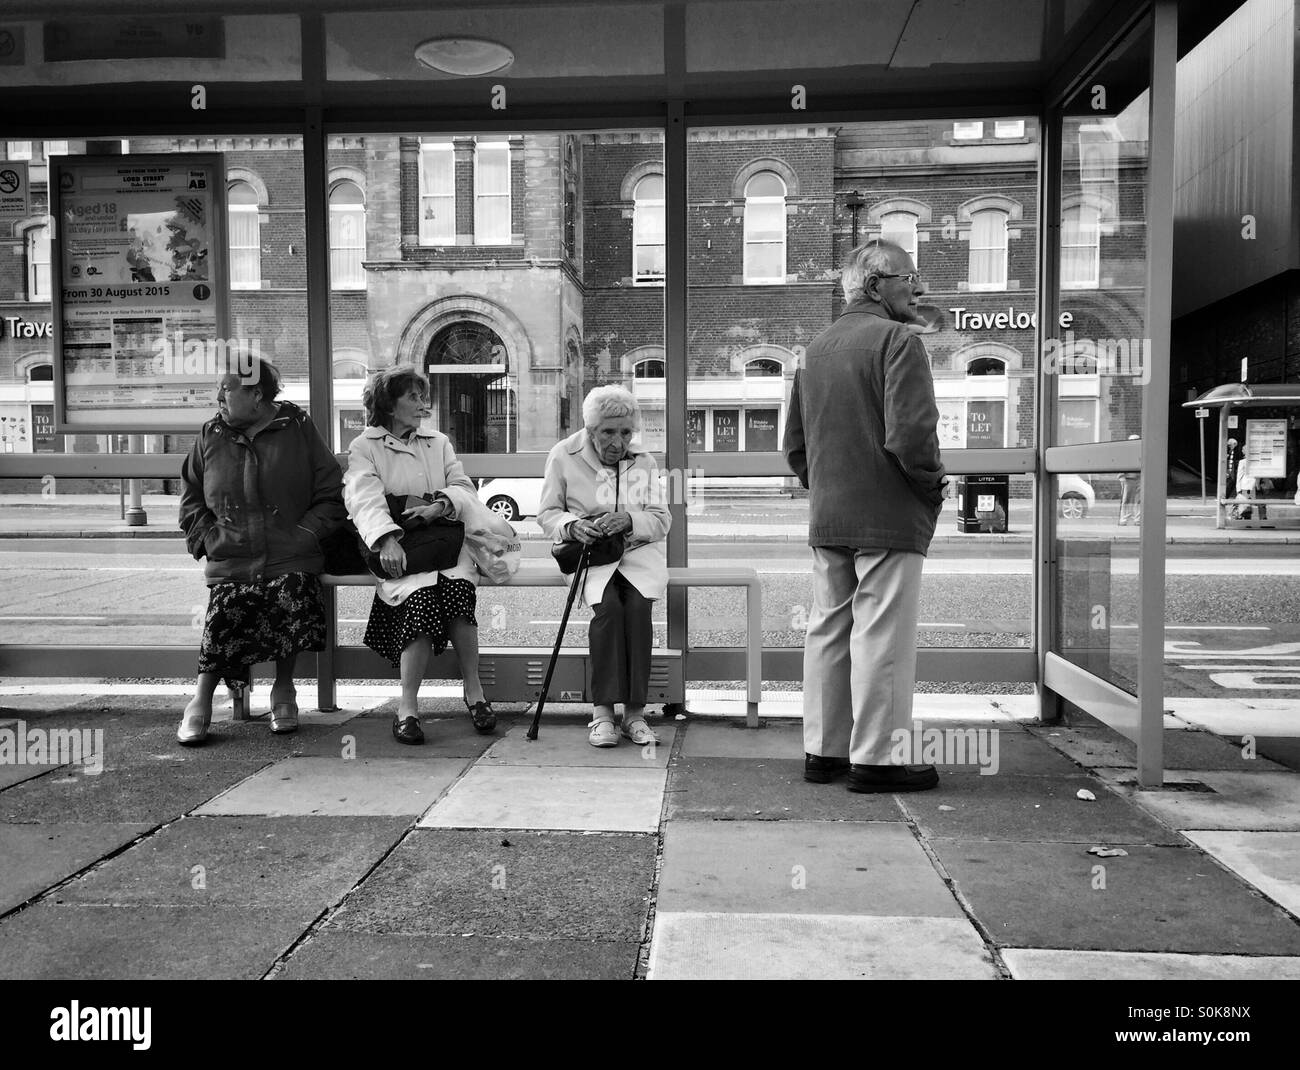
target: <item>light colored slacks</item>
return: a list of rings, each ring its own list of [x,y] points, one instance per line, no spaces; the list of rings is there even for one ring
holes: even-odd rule
[[[857,551],[850,548],[814,547],[814,604],[806,636],[804,660],[804,751],[826,757],[847,757],[857,765],[891,765],[892,733],[896,728],[911,733],[916,666],[916,643],[923,555],[899,550]]]

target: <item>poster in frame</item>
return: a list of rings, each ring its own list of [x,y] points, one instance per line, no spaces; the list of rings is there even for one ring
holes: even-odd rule
[[[103,155],[60,158],[49,167],[56,432],[63,434],[195,433],[213,413],[216,380],[227,371],[246,372],[257,349],[256,340],[230,338],[226,228],[225,163],[220,153]]]

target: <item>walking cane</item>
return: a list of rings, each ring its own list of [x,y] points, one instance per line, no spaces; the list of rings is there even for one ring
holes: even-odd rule
[[[574,575],[560,623],[549,665],[544,680],[535,715],[531,725],[526,734],[528,740],[533,741],[537,740],[540,721],[565,631],[575,597],[587,570],[591,544],[585,544],[580,555],[579,563]]]

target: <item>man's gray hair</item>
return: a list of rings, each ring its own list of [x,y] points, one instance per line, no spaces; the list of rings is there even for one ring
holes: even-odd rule
[[[632,393],[622,386],[612,384],[593,388],[584,399],[582,410],[584,425],[587,429],[594,429],[604,420],[613,418],[632,417],[635,431],[641,428],[641,413],[639,405]]]
[[[862,299],[865,295],[867,280],[872,275],[892,274],[893,259],[900,254],[906,256],[906,250],[896,243],[880,239],[872,239],[853,249],[846,257],[842,271],[841,282],[846,302],[851,303]]]

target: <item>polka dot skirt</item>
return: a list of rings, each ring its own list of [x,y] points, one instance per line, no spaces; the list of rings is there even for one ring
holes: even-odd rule
[[[451,621],[463,617],[476,626],[476,588],[467,580],[442,577],[436,585],[417,589],[400,606],[390,606],[375,595],[363,641],[365,645],[383,657],[396,669],[400,669],[401,652],[420,635],[429,635],[435,654],[441,654],[447,646]]]

